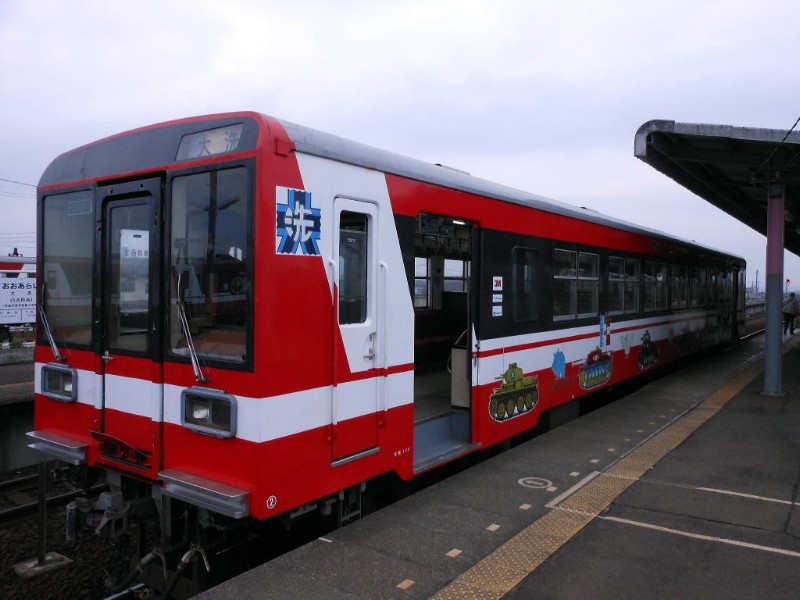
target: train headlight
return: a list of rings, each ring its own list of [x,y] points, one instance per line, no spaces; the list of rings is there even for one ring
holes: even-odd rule
[[[55,400],[67,403],[74,402],[77,398],[78,383],[76,370],[68,365],[53,363],[42,366],[40,380],[42,394]]]
[[[219,437],[235,437],[236,429],[237,401],[235,397],[218,390],[194,387],[183,390],[181,394],[182,418],[182,425],[197,432]]]

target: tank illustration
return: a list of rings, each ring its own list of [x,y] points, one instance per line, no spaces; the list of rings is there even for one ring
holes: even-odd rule
[[[499,387],[494,389],[489,401],[489,412],[493,419],[501,422],[529,412],[538,404],[538,378],[534,376],[525,376],[523,370],[515,363],[511,363],[506,371],[496,379],[504,381]]]
[[[698,345],[700,336],[699,333],[691,331],[689,327],[687,326],[683,328],[681,335],[677,336],[676,343],[679,355],[685,355],[694,351]]]
[[[586,362],[581,368],[579,372],[579,384],[584,389],[590,389],[608,382],[611,377],[613,360],[610,353],[602,351],[600,346],[588,354]]]
[[[660,352],[657,344],[652,341],[648,330],[642,337],[642,344],[638,356],[638,364],[641,370],[645,370],[653,367],[657,363],[660,356]]]

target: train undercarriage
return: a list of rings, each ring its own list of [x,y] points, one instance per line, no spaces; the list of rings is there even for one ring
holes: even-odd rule
[[[111,595],[138,588],[135,594],[149,598],[188,598],[280,554],[360,518],[367,502],[373,509],[376,502],[375,495],[366,495],[366,482],[356,485],[263,522],[248,518],[235,519],[163,494],[160,487],[111,471],[83,468],[81,485],[86,491],[104,479],[107,488],[94,498],[81,497],[69,503],[65,514],[67,539],[73,541],[86,536],[102,536],[113,541],[130,563],[128,575],[120,580],[106,579],[105,586]],[[390,491],[393,497],[398,488],[397,481],[389,477],[376,480],[375,491]]]

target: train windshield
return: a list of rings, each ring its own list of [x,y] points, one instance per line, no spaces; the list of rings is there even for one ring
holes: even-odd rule
[[[243,363],[247,359],[248,337],[250,330],[252,289],[248,275],[251,258],[249,235],[251,225],[247,170],[242,167],[179,176],[173,179],[171,193],[170,351],[175,355],[190,356],[192,343],[199,358]],[[185,313],[188,329],[181,324],[181,310]]]
[[[50,195],[44,199],[43,230],[43,284],[42,302],[52,333],[57,341],[78,345],[89,345],[92,340],[92,287],[95,221],[93,192],[88,190]]]

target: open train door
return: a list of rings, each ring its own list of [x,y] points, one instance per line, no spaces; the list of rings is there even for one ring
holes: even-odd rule
[[[482,231],[477,223],[457,216],[421,213],[417,216],[414,234],[414,277],[413,294],[415,311],[414,398],[414,469],[418,474],[473,450],[473,421],[477,375],[477,353],[476,324],[479,290],[478,268]]]
[[[381,350],[386,315],[378,313],[385,308],[385,302],[378,302],[379,285],[378,234],[378,206],[372,203],[345,198],[336,198],[334,202],[334,233],[332,260],[334,292],[333,381],[331,403],[332,425],[332,461],[355,458],[378,451],[378,399],[380,367],[386,360]]]
[[[161,462],[163,376],[161,359],[160,294],[160,240],[161,180],[157,178],[129,182],[98,188],[103,224],[99,230],[105,234],[97,242],[102,249],[101,284],[101,313],[104,326],[100,350],[103,364],[102,387],[102,422],[100,430],[92,433],[99,444],[101,459],[118,467],[122,464],[144,471],[157,471]]]

